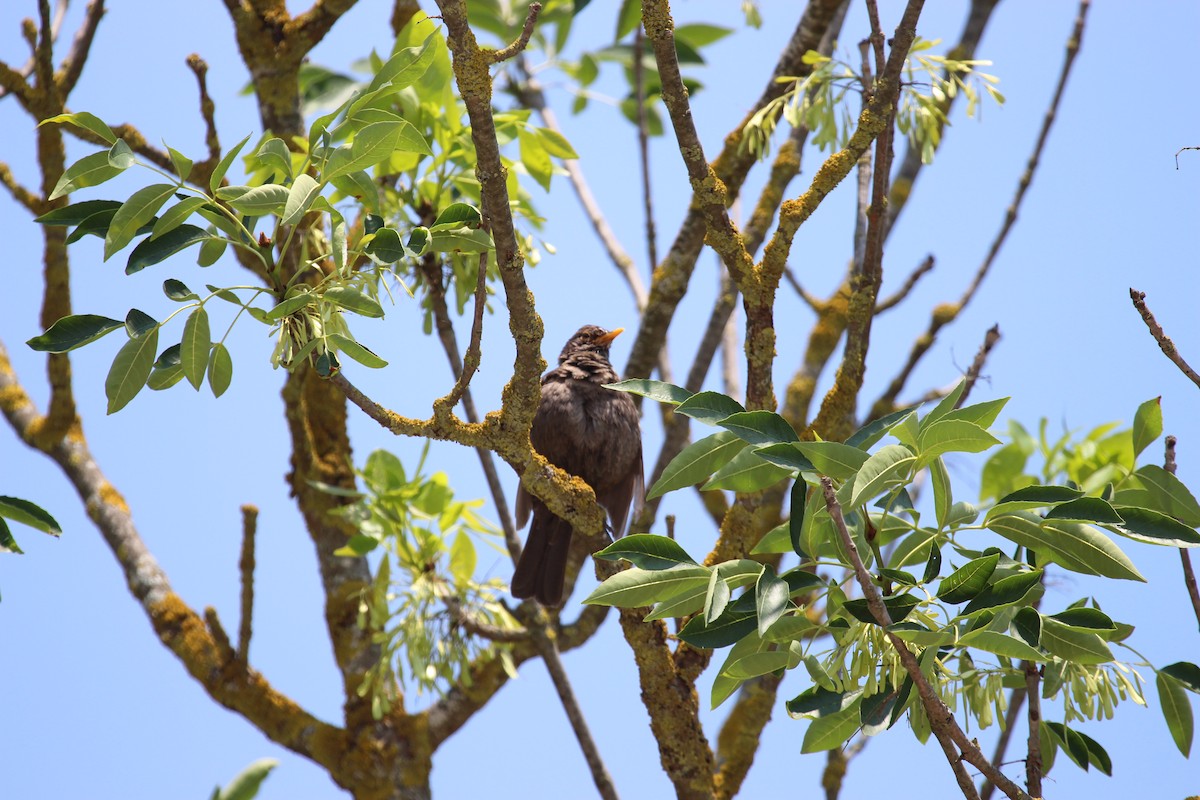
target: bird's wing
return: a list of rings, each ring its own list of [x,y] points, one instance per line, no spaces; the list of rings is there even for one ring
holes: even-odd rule
[[[627,478],[606,492],[604,498],[598,498],[609,514],[614,538],[620,538],[627,533],[627,523],[632,524],[639,514],[644,503],[644,477],[641,444],[639,440],[636,458],[636,467]],[[631,512],[631,501],[633,506]]]

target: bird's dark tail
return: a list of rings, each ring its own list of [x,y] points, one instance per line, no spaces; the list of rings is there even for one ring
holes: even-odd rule
[[[570,524],[554,515],[545,507],[535,508],[528,536],[521,556],[516,566],[510,589],[513,596],[519,599],[534,597],[544,606],[553,607],[561,604],[564,590],[565,575],[572,531]]]

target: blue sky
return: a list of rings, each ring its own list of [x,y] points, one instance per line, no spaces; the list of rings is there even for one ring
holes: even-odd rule
[[[1200,330],[1195,311],[1200,153],[1173,154],[1200,141],[1200,109],[1180,86],[1190,69],[1200,11],[1193,2],[1152,3],[1106,3],[1093,8],[1071,85],[1019,221],[975,303],[941,337],[910,383],[909,397],[956,380],[993,322],[1003,333],[973,399],[1012,396],[1005,417],[1079,429],[1131,417],[1139,402],[1162,394],[1166,430],[1179,436],[1180,476],[1200,485],[1200,427],[1194,387],[1161,356],[1129,303],[1128,287],[1138,287],[1183,352],[1200,364]],[[18,529],[25,556],[0,556],[0,670],[7,688],[0,696],[0,794],[9,797],[201,797],[259,756],[282,759],[260,797],[343,797],[322,771],[272,744],[240,718],[212,703],[156,639],[111,556],[58,472],[0,427],[0,493],[33,499],[56,514],[65,531],[60,541]],[[315,558],[282,478],[288,467],[279,375],[268,368],[271,341],[242,325],[233,335],[234,383],[221,400],[177,388],[166,394],[143,393],[119,415],[104,416],[103,382],[116,340],[84,349],[72,361],[90,446],[180,594],[197,609],[213,604],[229,626],[236,622],[240,503],[261,507],[253,664],[279,688],[325,719],[339,718],[338,682],[324,633]],[[1003,109],[985,104],[982,122],[957,114],[936,162],[923,176],[885,255],[885,293],[929,252],[938,262],[905,306],[877,321],[864,396],[880,393],[937,303],[958,298],[1002,221],[1057,78],[1076,4],[1006,0],[997,12],[979,51],[1008,99]],[[236,95],[247,79],[221,5],[136,2],[113,3],[71,104],[199,157],[203,140],[187,54],[206,58],[221,138],[227,145],[259,129],[253,101]],[[533,662],[434,757],[433,789],[439,797],[593,796],[584,765],[540,662]],[[528,273],[548,330],[544,352],[551,357],[580,323],[636,327],[636,313],[561,178],[547,196],[534,187],[534,199],[550,218],[544,235],[559,251]],[[563,657],[619,789],[628,798],[667,796],[627,645],[611,619],[590,644]],[[1047,601],[1063,604],[1094,591],[1109,613],[1138,626],[1134,645],[1157,664],[1200,659],[1200,644],[1173,551],[1121,542],[1150,584],[1103,586],[1069,575],[1051,588]],[[1123,704],[1115,721],[1083,728],[1107,747],[1116,767],[1111,780],[1060,761],[1046,787],[1051,796],[1127,797],[1153,779],[1157,796],[1179,797],[1200,791],[1196,771],[1173,747],[1151,691],[1149,710]],[[646,274],[634,134],[614,110],[596,102],[582,117],[569,116],[569,96],[548,72],[548,92],[611,224]],[[763,30],[744,30],[712,47],[693,112],[710,155],[758,92],[794,22],[794,3],[763,0]],[[355,329],[393,368],[372,375],[352,366],[350,378],[385,405],[416,417],[452,383],[436,342],[423,340],[416,305],[401,299],[384,322]],[[121,316],[133,305],[156,315],[169,304],[159,290],[164,277],[212,283],[241,281],[237,268],[224,262],[203,274],[185,257],[127,279],[91,240],[72,248],[75,311]],[[29,393],[45,403],[43,362],[22,343],[37,333],[40,232],[1,194],[0,218],[9,252],[0,334]],[[953,796],[953,779],[936,747],[922,748],[900,727],[871,741],[846,778],[846,798],[886,790],[920,764],[920,785],[929,796]],[[848,183],[833,194],[797,236],[790,265],[808,289],[821,294],[836,285],[850,252],[852,189]],[[806,723],[789,720],[779,707],[742,795],[757,798],[783,785],[816,791],[824,757],[797,758]],[[362,0],[313,53],[312,60],[342,70],[372,49],[387,51],[387,2]],[[665,251],[687,204],[687,180],[669,136],[652,144],[660,252]],[[677,373],[685,370],[717,286],[715,255],[704,253],[670,341]],[[483,368],[472,386],[481,408],[495,408],[513,356],[502,312],[487,319]],[[0,102],[0,156],[21,180],[34,183],[31,125],[11,98]],[[783,386],[801,353],[812,316],[785,286],[780,292],[777,386]],[[449,472],[459,498],[487,496],[473,453],[438,444],[430,466]],[[664,511],[679,515],[680,541],[695,554],[706,552],[712,533],[692,496],[679,492]],[[355,413],[351,426],[357,460],[384,446],[414,464],[422,443],[394,439]],[[925,38],[955,41],[967,3],[931,2],[918,29]],[[24,63],[18,20],[34,11],[33,3],[6,3],[0,14],[0,58]],[[676,17],[741,27],[737,2],[676,2]],[[604,2],[586,11],[573,46],[595,49],[612,39]],[[973,492],[979,463],[965,459],[950,466],[959,492]],[[602,280],[581,308],[566,292],[593,274]],[[853,44],[865,28],[856,3],[843,39]],[[508,566],[481,553],[480,571],[507,577]],[[115,196],[140,184],[130,181],[77,197]],[[807,676],[790,675],[780,698],[806,689]],[[661,432],[648,416],[646,453],[656,453]],[[793,197],[820,163],[810,150]],[[628,358],[629,336],[615,342],[614,364]],[[528,792],[528,769],[539,768],[545,786]],[[881,3],[889,31],[902,6]],[[81,9],[74,9],[64,29],[69,42]],[[706,715],[713,733],[725,710]]]

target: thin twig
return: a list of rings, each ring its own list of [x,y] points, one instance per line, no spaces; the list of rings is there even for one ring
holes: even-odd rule
[[[856,577],[870,611],[878,624],[885,629],[886,635],[917,690],[928,717],[932,731],[939,741],[964,795],[969,800],[978,800],[978,794],[970,777],[962,765],[964,760],[978,768],[1008,796],[1014,800],[1031,800],[1030,796],[1019,788],[984,757],[977,744],[965,736],[950,710],[933,689],[921,669],[919,662],[903,640],[886,629],[893,624],[890,615],[876,587],[859,554],[857,547],[846,526],[843,514],[830,478],[822,476],[820,480],[827,508],[849,557]]]
[[[523,627],[514,629],[504,628],[483,622],[462,607],[461,599],[448,591],[442,598],[454,623],[468,632],[493,642],[502,643],[512,643],[526,641],[531,638],[530,631]]]
[[[244,662],[248,662],[248,651],[252,634],[252,622],[254,595],[255,542],[259,509],[255,506],[247,504],[241,507],[243,522],[243,537],[239,568],[241,579],[241,611],[238,635],[237,657]]]
[[[560,657],[550,620],[540,607],[526,606],[528,613],[537,617],[526,621],[526,627],[531,632],[534,644],[541,655],[586,760],[598,793],[605,800],[618,800],[616,789],[585,719]]]
[[[456,405],[468,389],[470,383],[480,364],[480,353],[483,319],[486,306],[488,254],[485,250],[479,257],[477,283],[474,298],[474,313],[469,344],[456,378],[456,382],[449,393],[437,402],[451,408]]]
[[[1192,150],[1200,150],[1200,146],[1186,146],[1181,148],[1176,152],[1175,157],[1176,170],[1178,171],[1180,169],[1179,162],[1179,156],[1181,152]]]
[[[1013,734],[1017,726],[1026,697],[1026,691],[1023,687],[1016,687],[1012,690],[1006,711],[1004,722],[991,761],[994,765],[1002,763]],[[995,790],[995,785],[989,780],[985,779],[980,790],[980,800],[990,800]]]
[[[1041,677],[1039,668],[1034,662],[1024,661],[1023,666],[1028,704],[1028,732],[1026,765],[1027,787],[1029,795],[1036,798],[1042,797],[1043,763],[1041,749],[1041,719],[1039,682]]]
[[[947,303],[937,306],[932,313],[928,327],[915,341],[905,364],[884,393],[873,405],[869,417],[876,418],[895,409],[897,398],[920,360],[932,346],[940,329],[954,321],[971,301],[990,270],[1017,218],[1019,209],[1036,172],[1050,132],[1058,115],[1058,110],[1075,60],[1081,45],[1090,0],[1081,0],[1072,32],[1067,42],[1064,60],[1053,97],[1045,114],[1035,145],[1000,228],[972,280],[957,303]]]
[[[878,315],[896,306],[908,296],[921,278],[934,268],[935,262],[933,254],[927,256],[907,278],[904,284],[893,294],[877,303],[874,314]]]
[[[1132,288],[1129,291],[1133,304],[1141,316],[1150,333],[1169,360],[1176,365],[1181,372],[1200,388],[1200,376],[1181,355],[1171,339],[1167,335],[1150,310],[1145,302],[1145,293]]]
[[[208,65],[198,54],[191,54],[186,60],[186,64],[193,73],[197,81],[199,96],[201,116],[205,124],[205,141],[208,151],[208,161],[212,164],[207,171],[208,176],[219,161],[221,154],[221,148],[215,122],[215,104],[208,92],[206,77]],[[207,176],[203,179],[207,182]]]
[[[526,19],[522,30],[517,40],[502,49],[490,52],[483,50],[493,63],[500,63],[521,53],[527,46],[532,34],[542,7],[542,3],[534,2],[529,5]]]
[[[965,386],[954,408],[960,408],[964,406],[968,397],[979,377],[989,354],[1000,338],[999,325],[994,325],[986,332],[984,340],[964,378]]]
[[[62,96],[68,95],[74,88],[78,81],[89,54],[99,22],[105,12],[104,0],[93,0],[86,9],[84,21],[76,35],[70,51],[63,63],[61,76],[59,79]],[[52,39],[57,36],[57,30],[53,30]],[[59,3],[60,9],[65,7],[65,3]],[[60,16],[55,22],[61,22]]]
[[[1200,590],[1190,557],[1189,548],[1179,548],[1185,584],[1198,624],[1200,624]],[[1176,448],[1177,440],[1175,436],[1169,434],[1165,439],[1164,470],[1173,475],[1176,473]]]
[[[638,25],[635,30],[635,36],[633,44],[633,69],[636,109],[636,123],[641,177],[641,183],[649,269],[653,270],[658,263],[655,224],[650,175],[647,118],[645,105],[646,99],[643,58],[645,37],[642,26]]]

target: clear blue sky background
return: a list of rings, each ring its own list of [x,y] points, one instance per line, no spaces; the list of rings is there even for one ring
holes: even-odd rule
[[[1130,304],[1126,290],[1139,287],[1184,353],[1200,364],[1196,266],[1200,154],[1185,153],[1176,172],[1174,151],[1200,142],[1200,109],[1189,90],[1200,5],[1164,2],[1099,4],[1091,13],[1081,56],[1020,221],[975,303],[941,338],[914,377],[908,396],[954,381],[993,322],[1004,332],[974,399],[1012,395],[1006,414],[1033,426],[1044,415],[1055,430],[1129,419],[1139,402],[1161,394],[1167,431],[1179,435],[1180,477],[1200,486],[1200,436],[1195,389],[1161,356]],[[240,718],[214,704],[157,641],[112,558],[59,473],[0,425],[0,492],[32,499],[54,512],[66,531],[60,541],[18,529],[25,556],[0,555],[0,761],[0,796],[11,798],[202,797],[257,757],[283,761],[261,791],[265,799],[343,797],[322,771],[272,744]],[[282,478],[288,467],[279,375],[267,367],[271,344],[257,326],[243,325],[233,335],[235,383],[220,401],[179,387],[164,395],[145,393],[115,417],[104,416],[103,382],[117,339],[88,348],[73,357],[77,391],[91,447],[182,597],[196,608],[215,605],[229,627],[237,624],[239,503],[261,506],[253,664],[279,688],[325,719],[339,719],[338,682],[324,631],[315,558]],[[879,320],[873,338],[866,397],[882,391],[936,303],[958,298],[1001,223],[1056,80],[1076,3],[1008,0],[1000,5],[981,47],[1009,102],[1001,109],[985,104],[982,123],[957,115],[936,164],[924,175],[885,256],[885,292],[930,252],[938,263],[904,307]],[[223,143],[259,129],[229,21],[220,3],[133,2],[112,2],[71,105],[199,156],[203,141],[187,54],[206,58]],[[595,792],[541,663],[534,661],[434,758],[433,791],[440,798],[591,797]],[[544,237],[559,249],[528,275],[546,324],[549,357],[581,322],[634,328],[635,312],[561,178],[547,197],[535,188],[535,200],[551,217]],[[611,619],[592,642],[564,659],[620,791],[626,799],[669,795],[647,724],[628,647]],[[1166,799],[1200,792],[1200,769],[1176,753],[1150,688],[1150,710],[1124,704],[1113,722],[1083,727],[1108,748],[1116,767],[1112,780],[1059,761],[1045,790],[1051,797],[1119,798],[1147,791]],[[1122,541],[1150,584],[1105,586],[1061,573],[1045,601],[1058,607],[1094,591],[1108,612],[1138,626],[1134,644],[1157,664],[1200,659],[1200,642],[1173,551]],[[764,28],[744,31],[714,46],[693,111],[710,154],[758,94],[801,4],[763,0]],[[548,91],[616,232],[646,272],[633,131],[613,109],[596,103],[583,118],[566,114],[570,99],[550,73]],[[351,365],[349,375],[377,399],[403,413],[420,416],[451,381],[437,344],[423,339],[416,305],[403,299],[380,325],[358,327],[362,339],[392,362],[392,369],[369,375]],[[39,330],[40,235],[27,216],[0,193],[0,218],[7,251],[0,334],[29,393],[45,402],[43,360],[22,345]],[[75,309],[120,317],[131,304],[162,317],[161,280],[240,283],[243,274],[226,262],[203,274],[185,257],[126,279],[118,262],[102,264],[95,239],[72,248]],[[931,798],[957,795],[938,749],[922,747],[900,726],[872,740],[847,777],[845,798],[894,793],[898,778]],[[821,294],[836,285],[850,252],[852,189],[847,183],[830,197],[797,237],[790,264],[808,289]],[[797,757],[806,723],[789,720],[779,707],[742,794],[752,799],[778,790],[815,795],[824,756]],[[388,50],[387,2],[362,0],[313,53],[313,60],[342,70],[372,49]],[[652,144],[661,253],[687,205],[687,183],[669,138]],[[715,257],[705,253],[670,342],[677,372],[685,371],[717,283]],[[502,312],[489,318],[483,367],[473,386],[482,408],[494,408],[513,356]],[[25,182],[35,182],[30,123],[10,97],[0,103],[0,155]],[[780,291],[777,387],[786,382],[802,350],[812,316],[785,287]],[[451,474],[458,497],[486,497],[473,453],[445,445],[433,448],[432,465]],[[695,554],[706,552],[712,535],[693,497],[681,493],[665,510],[679,515],[680,539]],[[352,426],[357,459],[385,446],[414,463],[421,443],[395,440],[354,412]],[[938,0],[922,16],[921,36],[956,40],[967,3]],[[13,1],[0,9],[0,57],[17,66],[26,58],[17,23],[35,4]],[[598,48],[611,40],[610,3],[595,0],[577,30],[574,47]],[[737,2],[676,2],[678,18],[742,27]],[[960,496],[972,496],[979,463],[963,459],[951,467]],[[603,279],[581,310],[565,293],[589,275]],[[843,39],[854,44],[864,31],[862,8],[856,2]],[[807,676],[790,674],[779,701],[807,688]],[[117,196],[139,184],[129,181],[76,197]],[[480,570],[505,578],[508,565],[484,555]],[[657,453],[660,431],[647,422],[647,453]],[[810,151],[794,197],[819,163]],[[881,3],[889,31],[902,5]],[[81,15],[79,7],[66,20],[64,50]],[[617,341],[613,361],[625,363],[627,338]],[[705,715],[714,733],[726,709]]]

